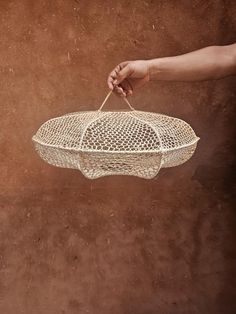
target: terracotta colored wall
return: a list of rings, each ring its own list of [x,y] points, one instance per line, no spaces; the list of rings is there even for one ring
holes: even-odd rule
[[[42,122],[52,117],[73,111],[97,108],[107,94],[106,77],[114,65],[127,59],[149,58],[183,53],[212,44],[228,44],[236,41],[236,8],[235,1],[214,0],[210,1],[154,1],[148,0],[132,1],[32,0],[8,1],[0,0],[0,7],[0,101],[1,111],[0,122],[0,314],[157,314],[236,314],[235,213],[233,206],[233,186],[235,131],[234,113],[236,100],[235,85],[236,81],[233,77],[217,81],[198,83],[155,83],[140,91],[133,97],[132,102],[136,108],[164,113],[185,119],[193,126],[201,139],[195,156],[183,166],[163,170],[155,180],[147,180],[131,177],[107,177],[92,181],[85,179],[79,172],[52,167],[43,162],[35,153],[30,139]],[[109,106],[117,107],[124,104],[114,96]]]

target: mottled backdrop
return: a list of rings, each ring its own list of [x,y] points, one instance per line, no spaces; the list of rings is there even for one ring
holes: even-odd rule
[[[234,182],[235,108],[236,104],[235,77],[210,82],[186,83],[156,82],[137,92],[131,101],[136,108],[169,114],[187,120],[201,138],[195,156],[183,166],[162,170],[155,180],[147,180],[131,177],[108,177],[90,181],[83,177],[78,171],[55,168],[43,162],[34,151],[31,138],[41,123],[52,117],[74,111],[98,108],[107,93],[106,78],[109,71],[118,63],[125,60],[142,59],[180,54],[209,45],[229,44],[236,41],[236,1],[219,0],[205,1],[197,0],[139,1],[25,0],[0,0],[0,179],[0,314],[232,314],[236,313],[236,257],[235,246],[236,214],[233,204]],[[121,100],[114,96],[107,105],[113,108],[124,106]]]

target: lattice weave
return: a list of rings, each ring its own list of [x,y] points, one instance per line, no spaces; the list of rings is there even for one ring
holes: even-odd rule
[[[102,111],[101,109],[110,95],[109,93],[99,110],[73,113],[51,119],[44,123],[33,137],[35,147],[41,158],[50,164],[60,167],[78,169],[88,178],[92,179],[108,175],[131,175],[146,178],[151,178],[155,177],[161,168],[177,166],[188,160],[193,154],[195,150],[199,139],[195,134],[192,128],[185,122],[179,119],[160,114],[135,110],[131,107],[126,98],[126,101],[130,107],[131,111]]]

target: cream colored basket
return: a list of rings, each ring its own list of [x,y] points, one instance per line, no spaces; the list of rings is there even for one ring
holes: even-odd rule
[[[193,154],[195,150],[199,139],[191,127],[185,122],[179,119],[160,114],[135,110],[125,97],[126,102],[129,106],[131,110],[109,111],[101,111],[104,105],[111,93],[110,91],[100,108],[96,111],[85,111],[68,114],[63,116],[51,119],[44,123],[33,137],[33,141],[36,149],[41,158],[50,164],[60,167],[78,169],[88,178],[93,179],[104,176],[111,175],[129,175],[136,176],[148,179],[155,177],[161,168],[177,166],[187,161]]]

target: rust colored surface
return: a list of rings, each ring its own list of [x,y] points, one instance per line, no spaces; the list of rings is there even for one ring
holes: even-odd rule
[[[183,166],[162,170],[156,180],[146,180],[130,177],[107,177],[92,181],[87,180],[77,171],[52,167],[43,162],[34,151],[31,141],[32,136],[42,122],[52,117],[74,111],[98,108],[107,93],[106,78],[109,71],[118,63],[127,59],[142,59],[179,54],[209,45],[228,44],[236,41],[236,10],[235,1],[107,1],[63,1],[1,0],[0,5],[0,61],[1,65],[0,170],[0,314],[232,314],[236,313],[236,267],[235,236],[236,216],[233,204],[235,161],[235,115],[236,98],[234,77],[217,81],[197,83],[154,83],[136,93],[132,100],[133,105],[139,109],[164,113],[184,119],[192,125],[201,138],[195,156]],[[123,103],[114,96],[109,105],[116,108]]]

